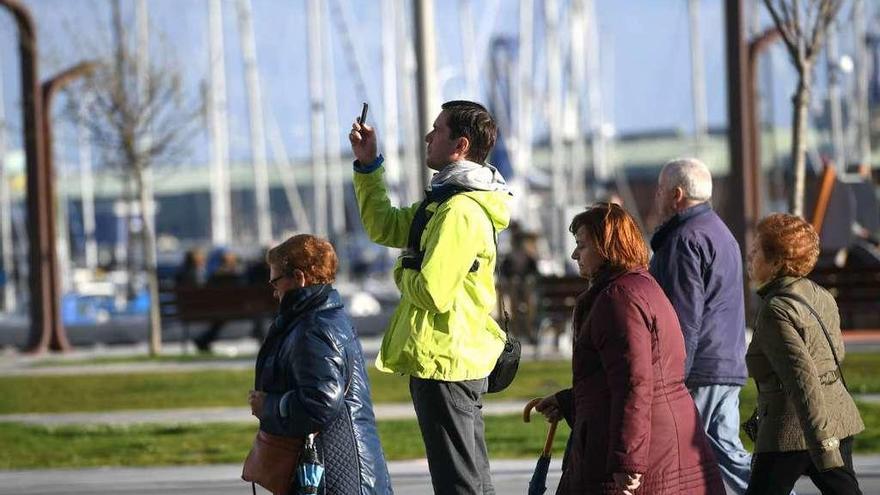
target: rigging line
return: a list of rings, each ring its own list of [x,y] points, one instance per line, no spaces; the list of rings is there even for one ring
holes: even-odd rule
[[[355,92],[362,101],[370,102],[379,100],[373,100],[369,98],[368,91],[363,78],[363,71],[360,64],[361,58],[357,46],[352,43],[350,27],[351,23],[349,11],[341,7],[339,0],[332,0],[329,4],[331,14],[331,18],[337,25],[337,32],[339,33],[343,49],[344,57],[349,69],[349,73],[354,79]]]

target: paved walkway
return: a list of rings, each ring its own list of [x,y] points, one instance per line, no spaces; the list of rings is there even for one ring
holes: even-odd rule
[[[248,484],[240,480],[241,464],[227,464],[207,466],[128,468],[103,468],[52,470],[0,471],[0,495],[46,495],[62,493],[69,495],[177,495],[183,493],[190,495],[240,495],[251,493]],[[426,460],[420,460],[389,462],[389,468],[396,495],[430,495],[433,491],[430,486]],[[491,460],[493,483],[498,494],[525,493],[535,465],[535,459],[520,460]],[[854,466],[864,494],[880,494],[880,456],[855,455]],[[546,493],[554,493],[560,474],[560,459],[554,458],[549,471]],[[818,491],[807,478],[801,478],[796,487],[798,495],[819,495]],[[268,493],[258,489],[257,494]]]
[[[240,480],[241,464],[226,465],[146,468],[102,468],[67,470],[0,471],[0,495],[45,495],[63,493],[67,495],[168,495],[185,493],[189,495],[242,495],[251,493],[250,484]],[[389,462],[389,468],[395,493],[399,495],[427,495],[432,494],[426,460],[417,460]],[[521,460],[493,460],[491,466],[496,493],[502,494],[525,493],[535,465],[535,459]],[[554,459],[551,465],[547,493],[554,493],[560,473],[561,463],[559,459]],[[257,493],[263,495],[269,493],[257,487]]]
[[[237,407],[235,408],[197,408],[158,410],[129,410],[108,412],[50,413],[36,413],[0,415],[0,423],[11,422],[48,426],[87,424],[104,424],[118,426],[138,424],[187,424],[252,422],[256,421],[247,408]],[[391,420],[416,418],[411,403],[384,403],[374,405],[374,411],[378,420]],[[495,401],[484,404],[484,415],[492,416],[522,413],[525,401]]]
[[[46,426],[79,425],[92,425],[96,424],[118,426],[142,424],[164,424],[248,423],[257,421],[246,408],[239,407],[219,408],[195,408],[152,410],[125,410],[106,412],[42,413],[28,413],[0,415],[0,423],[19,423]],[[415,419],[414,409],[410,403],[380,403],[373,406],[378,421],[389,420]],[[485,416],[493,416],[521,414],[526,400],[517,401],[487,401],[484,405],[483,412]],[[858,401],[880,404],[880,394],[856,395]]]

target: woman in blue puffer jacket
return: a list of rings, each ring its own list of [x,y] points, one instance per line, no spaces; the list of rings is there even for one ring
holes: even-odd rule
[[[257,358],[255,391],[251,391],[249,400],[253,414],[260,419],[260,429],[270,434],[301,438],[317,431],[316,443],[325,466],[323,492],[327,495],[392,494],[391,483],[375,423],[368,380],[361,348],[355,331],[336,290],[332,287],[338,262],[334,249],[328,241],[307,234],[295,235],[267,253],[267,262],[270,268],[270,282],[281,305]]]

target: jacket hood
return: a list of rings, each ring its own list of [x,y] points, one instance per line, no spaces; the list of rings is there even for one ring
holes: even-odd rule
[[[467,196],[479,203],[491,220],[496,233],[507,228],[510,222],[509,200],[512,197],[507,193],[482,191],[463,192],[462,194]]]
[[[496,231],[506,229],[510,222],[509,199],[513,196],[501,173],[493,166],[489,164],[479,164],[468,161],[460,161],[450,164],[434,175],[426,191],[429,198],[436,195],[442,196],[444,190],[453,189],[464,190],[463,194],[478,202],[490,218]]]
[[[430,185],[425,189],[429,192],[439,187],[447,187],[451,186],[476,191],[495,191],[509,193],[509,188],[500,172],[493,166],[489,164],[480,164],[465,160],[449,164],[432,177]]]

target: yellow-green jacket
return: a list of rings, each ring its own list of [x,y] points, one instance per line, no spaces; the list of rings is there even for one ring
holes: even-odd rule
[[[401,293],[401,300],[385,333],[376,364],[378,370],[444,381],[458,381],[484,378],[491,372],[505,342],[505,334],[490,314],[496,302],[494,271],[496,263],[496,247],[493,236],[509,224],[508,193],[499,191],[473,191],[461,193],[442,203],[429,205],[427,210],[431,216],[422,234],[420,247],[425,253],[421,270],[404,269],[399,258],[394,269],[394,279]],[[411,222],[420,203],[398,208],[391,205],[383,177],[384,168],[380,167],[367,173],[355,172],[354,183],[361,219],[368,235],[376,243],[397,248],[406,248]],[[475,259],[480,260],[477,272],[469,272]]]

